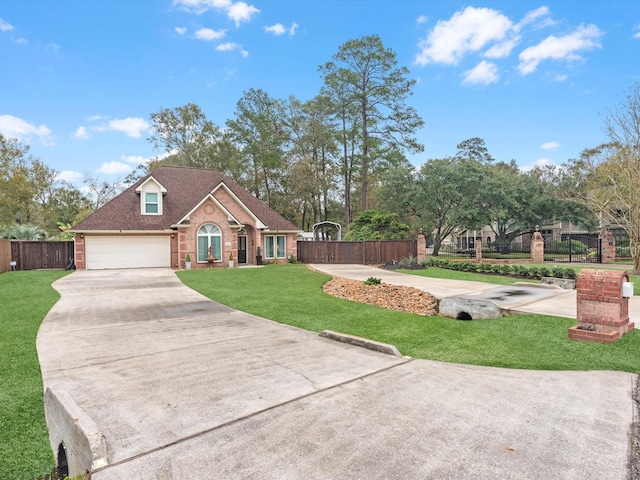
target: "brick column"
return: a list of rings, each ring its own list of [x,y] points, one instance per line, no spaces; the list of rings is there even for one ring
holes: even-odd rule
[[[75,248],[75,259],[76,269],[81,270],[86,270],[85,255],[85,244],[84,235],[77,233],[74,238]]]
[[[427,255],[426,250],[426,239],[425,237],[422,233],[418,235],[417,242],[417,264],[421,264],[424,259],[425,259]]]
[[[623,283],[630,281],[627,272],[583,269],[580,273],[577,280],[577,325],[569,329],[569,339],[603,343],[612,343],[634,328],[634,324],[629,322],[628,305],[629,299],[622,296]]]
[[[476,263],[481,263],[482,261],[482,240],[476,240],[475,245],[475,255]]]
[[[542,236],[539,231],[535,231],[533,235],[531,242],[531,257],[533,263],[544,263],[544,240]]]
[[[601,263],[606,264],[615,262],[616,254],[616,243],[614,235],[612,234],[610,230],[605,230],[601,237]]]

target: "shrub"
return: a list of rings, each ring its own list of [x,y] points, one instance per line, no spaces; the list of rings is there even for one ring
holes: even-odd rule
[[[564,254],[568,254],[571,249],[571,253],[587,253],[588,249],[587,245],[577,240],[564,240],[560,242],[557,242],[554,249],[556,253]]]
[[[367,285],[377,285],[381,284],[381,279],[376,277],[369,277],[368,279],[364,281],[364,284]]]
[[[403,259],[398,262],[398,266],[401,268],[409,269],[417,265],[417,259],[411,255],[409,255],[409,256]]]
[[[547,267],[543,266],[541,268],[540,266],[538,270],[540,278],[541,277],[547,277],[551,276],[551,272],[550,271]]]
[[[500,273],[504,274],[508,274],[512,273],[513,269],[512,268],[509,264],[502,264],[504,265],[500,265]]]
[[[551,275],[556,278],[562,278],[564,274],[564,268],[556,265],[552,268],[551,273]]]

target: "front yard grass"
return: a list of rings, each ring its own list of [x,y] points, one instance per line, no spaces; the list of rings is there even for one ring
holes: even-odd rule
[[[59,294],[51,287],[52,282],[69,273],[61,270],[41,271],[10,272],[0,275],[0,358],[0,455],[0,478],[20,480],[29,480],[52,471],[54,460],[49,444],[48,432],[44,418],[43,395],[43,386],[36,349],[36,335],[39,327],[46,314],[59,298]]]
[[[288,264],[249,269],[219,269],[182,271],[177,273],[182,282],[211,299],[234,308],[282,323],[317,332],[327,329],[363,337],[395,345],[402,354],[417,358],[467,364],[513,368],[548,370],[618,370],[640,374],[640,332],[634,330],[612,345],[569,341],[567,330],[576,323],[574,319],[539,315],[520,315],[497,319],[465,322],[439,316],[426,317],[393,311],[334,298],[322,292],[322,285],[331,277],[310,270],[299,264]]]

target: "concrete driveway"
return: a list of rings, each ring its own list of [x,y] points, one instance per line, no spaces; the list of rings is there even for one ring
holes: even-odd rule
[[[170,269],[139,270],[78,271],[53,284],[62,296],[43,323],[36,341],[46,393],[46,408],[55,452],[61,442],[70,450],[89,446],[94,480],[127,479],[345,479],[349,478],[410,479],[628,479],[629,434],[635,411],[632,395],[637,376],[618,372],[539,372],[465,366],[391,356],[319,337],[313,333],[292,328],[218,305],[184,286]],[[82,463],[82,452],[66,453]]]

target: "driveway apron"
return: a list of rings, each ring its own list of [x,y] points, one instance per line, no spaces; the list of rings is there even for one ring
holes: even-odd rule
[[[93,480],[125,479],[286,478],[439,478],[623,479],[628,477],[629,434],[635,407],[632,396],[637,376],[619,372],[537,372],[466,366],[396,357],[325,339],[314,333],[285,326],[217,304],[184,286],[170,269],[78,271],[54,283],[62,297],[43,321],[37,341],[44,386],[66,391],[105,436],[108,465],[94,472]]]

